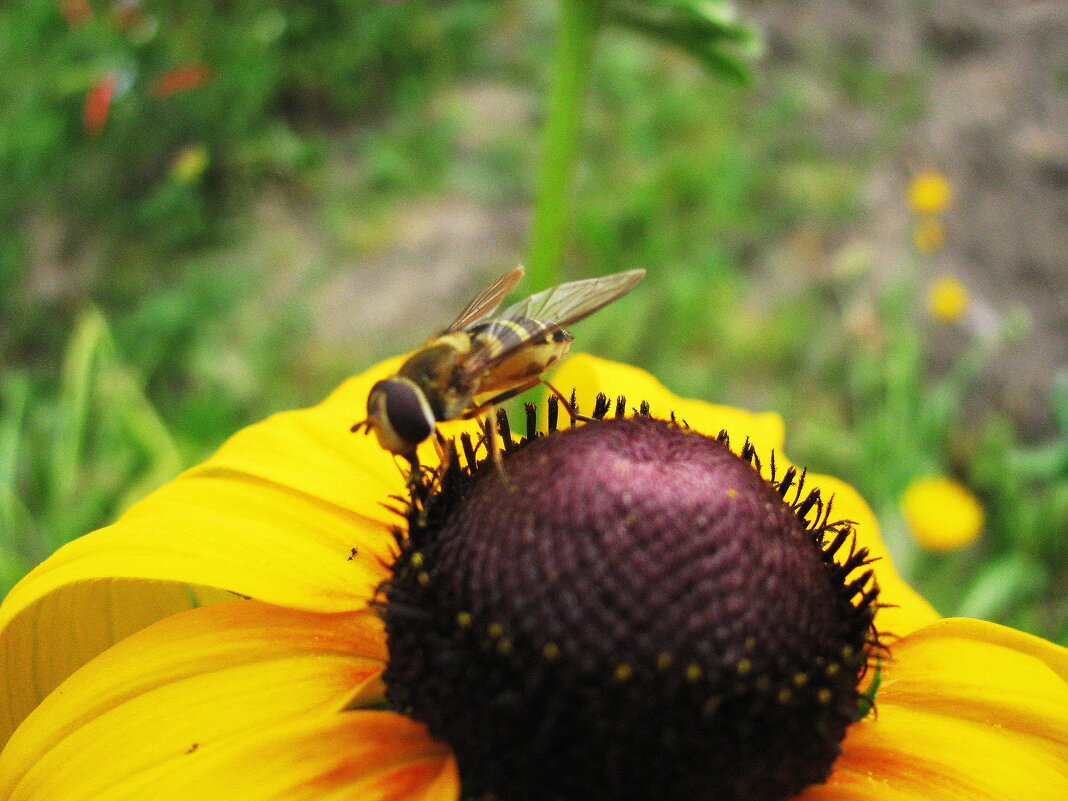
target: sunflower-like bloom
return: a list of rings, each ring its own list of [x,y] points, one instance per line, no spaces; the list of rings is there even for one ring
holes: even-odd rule
[[[758,791],[765,768],[731,785],[735,762],[762,765],[766,754],[735,751],[721,736],[729,729],[747,743],[764,742],[752,721],[782,720],[784,736],[768,735],[787,761],[765,770],[781,789],[795,772],[817,775],[786,795],[810,801],[1063,800],[1068,797],[1068,657],[1062,648],[1014,630],[973,620],[943,620],[895,574],[869,508],[852,488],[828,476],[806,476],[820,496],[797,494],[785,513],[775,505],[798,480],[783,456],[781,419],[677,398],[640,370],[580,355],[553,378],[588,411],[600,391],[648,402],[654,416],[677,415],[650,436],[672,442],[670,454],[646,447],[642,460],[622,460],[619,448],[641,449],[648,424],[607,421],[540,437],[503,461],[513,486],[464,489],[444,527],[474,533],[439,549],[432,571],[426,534],[441,522],[432,495],[452,479],[418,485],[406,522],[392,509],[406,485],[391,457],[369,437],[347,433],[374,382],[398,368],[392,361],[348,382],[317,407],[278,415],[237,434],[213,457],[134,506],[114,524],[61,548],[12,591],[1,608],[0,798],[21,801],[189,801],[324,801],[328,799],[458,801],[463,793],[486,793],[509,783],[495,739],[477,730],[456,731],[455,720],[487,721],[496,734],[514,735],[508,721],[535,719],[544,727],[582,707],[574,725],[594,739],[624,742],[599,721],[643,721],[646,729],[626,733],[638,756],[590,776],[628,776],[644,787],[643,754],[677,753],[688,771],[695,754],[666,735],[691,719],[683,702],[710,685],[698,642],[693,661],[618,659],[592,695],[587,684],[553,684],[554,677],[584,677],[583,656],[617,647],[628,620],[589,619],[590,598],[624,596],[640,627],[635,648],[659,649],[642,634],[667,627],[681,649],[694,645],[681,629],[706,622],[738,653],[718,695],[704,695],[696,720],[728,779],[722,797],[785,797]],[[704,531],[701,507],[679,506],[665,531],[688,533],[663,554],[652,540],[628,587],[609,583],[613,569],[634,557],[627,543],[648,536],[649,500],[688,503],[685,459],[724,462],[710,439],[725,428],[750,461],[741,471],[729,466],[715,508],[728,510],[737,497],[757,497],[755,521],[801,520],[771,545],[739,534],[681,561],[672,555]],[[819,670],[778,673],[777,644],[824,620],[870,647],[879,664],[868,672],[848,643],[835,658],[812,657]],[[846,577],[818,608],[774,615],[771,639],[730,638],[791,586],[824,593],[824,576]],[[539,764],[554,796],[573,779],[548,770],[569,760],[537,743],[536,730],[514,759],[536,779],[502,797],[539,798]],[[443,599],[441,578],[450,564],[458,587],[491,585],[489,595],[458,611],[418,605],[424,592]],[[592,536],[613,536],[619,552],[535,528],[542,506],[548,514],[577,515]],[[518,663],[520,684],[488,695],[506,711],[496,718],[466,709],[468,695],[507,678]],[[704,614],[705,584],[745,585],[752,573],[760,591]],[[834,704],[809,741],[790,748],[790,732],[805,730],[790,710],[820,710]],[[808,584],[773,571],[789,552],[802,553]],[[795,758],[814,743],[831,757],[826,768],[808,772]],[[746,495],[758,462],[769,473],[774,449],[779,479]],[[581,798],[634,798],[624,783],[605,792],[587,786]],[[828,689],[843,669],[863,684],[855,694]],[[531,623],[554,635],[524,653]],[[662,702],[633,688],[666,687],[662,728],[656,714]],[[518,610],[513,618],[480,619],[483,607]],[[469,422],[440,425],[446,438],[475,430]],[[580,471],[569,461],[585,447],[597,453]],[[575,654],[567,637],[580,628],[590,636]],[[502,575],[507,589],[533,593],[528,597],[497,597]],[[567,573],[579,559],[579,574],[553,585],[554,570]],[[538,702],[552,713],[531,719],[525,706]],[[607,447],[596,428],[628,441]],[[539,474],[548,476],[553,490],[537,496]],[[746,559],[741,569],[720,559],[738,552]],[[489,464],[481,473],[490,484],[503,481]],[[854,700],[876,701],[848,719]],[[420,453],[423,465],[436,465],[435,448]],[[781,649],[805,654],[805,637]],[[847,621],[828,617],[827,604],[839,606]],[[544,551],[553,559],[551,572],[534,558]],[[609,763],[613,754],[590,752],[590,761]],[[475,650],[457,659],[468,633]],[[850,580],[849,569],[874,570]],[[675,614],[689,603],[693,619]]]

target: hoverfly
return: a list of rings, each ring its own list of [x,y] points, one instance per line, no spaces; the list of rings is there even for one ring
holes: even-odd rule
[[[409,461],[413,479],[418,473],[417,446],[431,436],[437,423],[457,419],[470,419],[491,410],[493,406],[543,382],[561,399],[572,418],[577,417],[564,397],[542,378],[543,373],[567,354],[574,337],[563,328],[589,315],[630,291],[645,276],[645,270],[632,270],[603,277],[567,282],[531,296],[494,315],[503,299],[525,274],[521,267],[506,272],[479,293],[441,334],[434,336],[408,358],[394,376],[377,382],[369,392],[366,418],[352,426],[351,431],[374,432],[382,448]],[[501,464],[492,426],[488,420],[484,428],[489,448],[500,470]]]

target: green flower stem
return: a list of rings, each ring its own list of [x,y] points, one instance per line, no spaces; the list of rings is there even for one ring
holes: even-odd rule
[[[595,39],[606,0],[559,0],[558,36],[548,110],[543,136],[541,158],[527,258],[528,286],[535,291],[557,284],[562,280],[561,265],[581,128],[583,102],[589,79]]]

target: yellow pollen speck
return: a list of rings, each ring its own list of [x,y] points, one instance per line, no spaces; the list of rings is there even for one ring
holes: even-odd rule
[[[560,657],[560,648],[555,642],[548,642],[543,647],[542,654],[545,659],[549,661],[554,661]]]
[[[744,648],[747,650],[753,650],[756,645],[756,641],[755,637],[749,636],[744,640]]]
[[[948,206],[952,196],[952,188],[948,180],[941,172],[931,170],[918,173],[911,182],[908,194],[908,203],[913,212],[919,215],[933,215],[942,213]]]
[[[844,659],[847,660],[851,659],[855,653],[854,649],[851,645],[846,645],[842,648],[841,652]]]
[[[907,487],[901,501],[901,509],[906,522],[914,537],[921,546],[933,551],[948,551],[966,546],[974,542],[982,530],[984,521],[984,511],[975,496],[964,486],[946,477],[929,477],[914,481]]]
[[[960,280],[953,276],[942,276],[933,282],[928,290],[927,297],[927,308],[932,319],[940,323],[951,324],[961,321],[971,305],[971,299],[969,291]]]
[[[777,698],[778,702],[783,705],[788,704],[792,701],[793,693],[787,688],[782,688],[778,693]]]
[[[627,663],[620,663],[615,669],[613,676],[614,680],[618,682],[624,682],[630,679],[634,673],[632,669]]]
[[[497,652],[503,655],[508,653],[512,650],[512,645],[509,639],[505,638],[501,638],[497,643],[496,648]]]
[[[429,574],[425,571],[420,571],[416,577],[418,583],[422,586],[426,586],[430,583],[431,579]]]
[[[410,563],[413,568],[418,569],[422,567],[424,563],[424,555],[420,552],[416,552],[411,555]]]
[[[737,662],[735,667],[736,671],[739,676],[744,676],[750,673],[753,666],[751,660],[747,659],[742,659]]]
[[[824,673],[829,677],[833,677],[837,675],[841,669],[841,665],[837,663],[831,663],[826,666]]]
[[[637,516],[632,513],[628,513],[624,520],[625,523],[628,527],[634,525],[637,521]]]
[[[732,488],[727,490],[727,496],[732,499],[736,497],[738,493],[735,489]]]
[[[795,674],[793,678],[793,682],[796,687],[800,688],[804,686],[808,683],[809,677],[806,673],[800,672]]]
[[[702,677],[702,671],[699,665],[695,663],[691,663],[686,667],[685,674],[686,679],[691,682],[696,682]]]
[[[657,658],[657,667],[661,670],[667,670],[673,662],[673,658],[671,654],[662,651]]]
[[[832,699],[833,695],[832,691],[826,688],[822,688],[817,694],[817,699],[820,703],[825,705],[829,703]]]
[[[497,638],[502,636],[504,632],[504,626],[498,622],[493,622],[488,625],[487,630],[488,635],[492,638]]]
[[[465,628],[470,626],[472,624],[473,620],[471,613],[467,612],[461,612],[457,614],[457,624],[461,627]]]

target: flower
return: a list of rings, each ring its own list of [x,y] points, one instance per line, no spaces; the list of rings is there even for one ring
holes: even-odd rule
[[[107,122],[116,88],[117,78],[114,73],[109,72],[95,81],[90,87],[86,95],[83,107],[82,122],[84,131],[91,136],[97,136],[102,132]]]
[[[937,253],[943,246],[945,239],[945,227],[939,218],[932,216],[924,216],[917,220],[914,226],[913,233],[914,241],[917,248],[921,253],[928,254]]]
[[[927,307],[932,318],[937,322],[949,324],[955,323],[961,320],[967,312],[971,302],[969,291],[959,279],[950,275],[938,277],[930,286],[927,296]]]
[[[83,27],[89,23],[93,15],[93,11],[92,7],[87,0],[61,0],[59,5],[61,14],[70,28],[74,29]]]
[[[317,407],[278,415],[238,433],[213,457],[132,507],[118,522],[63,547],[15,588],[0,609],[0,652],[3,656],[0,726],[7,744],[0,756],[0,797],[29,801],[122,798],[237,800],[342,798],[453,801],[459,797],[458,765],[448,746],[431,738],[425,725],[388,708],[382,674],[390,659],[380,615],[371,600],[395,555],[394,514],[383,505],[405,488],[394,461],[368,437],[346,434],[374,382],[398,368],[394,360],[353,378]],[[1068,656],[1063,649],[1017,631],[977,621],[942,619],[894,573],[870,511],[854,490],[834,478],[810,475],[806,480],[834,499],[834,513],[854,522],[858,545],[883,558],[872,566],[882,591],[874,625],[898,636],[881,668],[876,712],[849,727],[828,781],[803,791],[803,800],[1013,798],[1057,801],[1068,796]],[[773,448],[783,476],[783,425],[775,414],[757,415],[674,397],[642,370],[582,356],[571,359],[552,379],[559,388],[575,387],[580,406],[589,411],[599,390],[647,400],[656,414],[672,410],[697,431],[729,430],[758,444],[766,471]],[[440,425],[446,437],[476,430],[471,421]],[[419,454],[424,465],[436,464],[432,443]]]
[[[173,179],[179,183],[186,184],[195,183],[203,174],[208,165],[209,159],[208,152],[204,145],[199,143],[182,148],[176,155],[171,164],[170,173]]]
[[[180,93],[193,90],[202,86],[208,82],[212,74],[211,68],[205,64],[198,62],[188,62],[173,67],[165,71],[155,78],[149,91],[152,96],[159,99],[165,99]]]
[[[901,501],[901,509],[907,523],[915,538],[923,547],[933,551],[948,551],[964,547],[973,543],[983,529],[984,512],[979,502],[969,490],[958,482],[943,476],[929,476],[913,480],[904,491]]]
[[[911,181],[908,194],[909,206],[916,215],[937,215],[945,211],[952,197],[952,187],[948,180],[942,173],[932,170],[928,170],[918,173]]]

